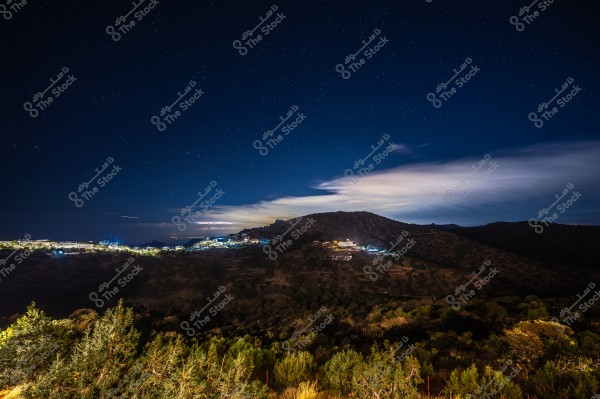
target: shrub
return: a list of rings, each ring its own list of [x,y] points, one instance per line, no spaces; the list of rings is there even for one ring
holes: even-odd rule
[[[277,385],[283,388],[298,386],[301,382],[309,381],[311,377],[311,373],[313,369],[314,365],[313,355],[307,352],[302,351],[295,353],[287,354],[282,360],[276,363],[274,370],[274,374]]]
[[[354,370],[362,361],[362,356],[353,350],[344,350],[333,355],[330,360],[325,363],[321,369],[322,372],[320,381],[324,389],[330,390],[343,395],[349,394],[352,390],[352,378]]]
[[[67,351],[73,340],[73,326],[69,320],[54,321],[32,303],[27,309],[26,313],[18,319],[9,327],[0,333],[0,388],[29,383],[49,368],[56,356]]]
[[[531,370],[545,356],[549,354],[553,355],[559,352],[570,351],[574,350],[576,345],[574,341],[569,337],[573,335],[573,331],[568,327],[557,323],[538,320],[520,322],[511,329],[504,331],[504,338],[509,345],[511,350],[511,356],[518,360],[519,364],[524,364],[527,370]]]
[[[402,362],[396,362],[390,353],[381,354],[374,351],[368,361],[362,362],[354,369],[352,381],[353,383],[353,390],[359,399],[370,399],[375,397],[383,399],[418,398],[418,392],[417,385],[422,382],[420,375],[420,366],[418,361],[414,357],[410,356]]]
[[[583,398],[587,399],[597,392],[599,387],[598,372],[589,361],[570,362],[562,360],[548,361],[541,369],[537,370],[532,380],[533,390],[541,397],[546,397],[556,399],[576,399]]]
[[[88,329],[83,338],[76,343],[72,354],[69,358],[59,357],[29,392],[34,393],[39,397],[66,398],[96,398],[106,396],[110,388],[117,384],[122,373],[133,361],[138,340],[140,335],[133,326],[133,309],[126,309],[121,301],[114,309],[110,309],[94,324],[92,329]]]
[[[491,367],[487,366],[484,370],[483,374],[480,378],[476,365],[472,365],[463,371],[455,370],[451,373],[450,378],[444,391],[448,395],[455,397],[466,398],[470,399],[492,397],[500,399],[520,399],[523,397],[520,387],[501,371],[494,371]]]

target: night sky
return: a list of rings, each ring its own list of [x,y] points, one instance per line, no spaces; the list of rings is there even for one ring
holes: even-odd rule
[[[31,0],[18,11],[0,7],[2,144],[2,194],[0,198],[0,239],[17,239],[27,233],[34,239],[79,240],[119,239],[134,244],[154,239],[171,242],[218,233],[229,233],[312,212],[363,210],[411,223],[455,223],[466,226],[501,221],[521,221],[536,217],[571,183],[566,201],[577,192],[581,195],[555,222],[573,224],[600,224],[599,133],[599,6],[593,3],[556,1],[529,23],[517,15],[530,2],[383,1],[173,2],[145,0],[116,27],[117,19],[135,8],[131,2],[39,2]],[[482,176],[459,197],[454,194],[481,161],[497,167]],[[558,108],[556,115],[537,126],[527,116],[558,93],[547,109]],[[57,97],[44,109],[33,105],[33,97],[61,76],[42,98]],[[374,167],[361,177],[353,166],[373,151],[372,147],[379,147],[365,163]],[[264,135],[282,121],[287,119],[272,136],[284,138],[269,149]],[[435,89],[455,75],[444,91],[456,91],[446,102]],[[181,113],[169,121],[160,111],[182,97],[169,114]],[[209,189],[188,215],[181,209],[192,204]],[[87,200],[81,195],[95,186],[98,192]],[[346,61],[360,63],[365,63],[353,72]],[[266,18],[249,39],[244,33],[259,25]],[[347,58],[363,47],[369,42],[353,61]],[[295,121],[299,122],[293,130],[283,128]],[[239,42],[258,41],[252,48]],[[348,169],[359,179],[344,176]],[[114,178],[97,182],[111,172]]]

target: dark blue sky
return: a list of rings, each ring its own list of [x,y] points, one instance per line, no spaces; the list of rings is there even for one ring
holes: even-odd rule
[[[116,43],[104,30],[132,8],[132,3],[109,1],[93,4],[78,1],[53,4],[30,2],[8,20],[0,19],[2,128],[2,195],[0,199],[0,238],[11,239],[30,233],[35,238],[94,240],[112,237],[131,242],[157,238],[200,236],[212,232],[231,232],[306,211],[367,210],[408,222],[478,224],[499,220],[527,220],[548,204],[571,181],[584,195],[558,222],[597,224],[600,189],[596,171],[599,152],[598,5],[557,1],[520,32],[509,21],[527,1],[445,3],[420,1],[208,2],[161,2]],[[537,129],[526,116],[553,95],[569,76],[582,91],[552,119]],[[175,100],[192,79],[205,94],[165,131],[159,132],[149,119]],[[369,175],[356,184],[345,182],[343,174],[385,134],[389,134],[394,150]],[[444,195],[485,154],[491,154],[500,167],[457,204]],[[34,119],[22,107],[66,66],[77,81]],[[68,197],[81,182],[88,181],[109,156],[123,170],[80,209]],[[266,156],[261,156],[252,143],[275,126],[294,104],[306,119]],[[446,81],[468,56],[480,71],[438,110],[425,97]],[[231,44],[256,25],[274,3],[286,18],[244,57]],[[195,221],[182,232],[170,222],[181,208],[192,204],[213,179],[224,193],[206,213],[194,208]],[[388,43],[347,80],[334,68],[359,49],[376,28],[382,31],[371,47],[384,36]]]

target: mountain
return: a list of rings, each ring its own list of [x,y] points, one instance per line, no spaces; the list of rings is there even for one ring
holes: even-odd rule
[[[444,230],[453,230],[459,228],[463,227],[462,226],[455,224],[444,224],[440,225],[433,223],[427,226],[429,227]]]
[[[429,230],[417,225],[403,223],[368,212],[345,212],[340,211],[335,212],[312,214],[286,221],[278,220],[271,225],[259,228],[247,229],[240,232],[256,238],[271,238],[284,233],[293,223],[298,222],[296,228],[306,225],[312,218],[316,222],[301,237],[306,241],[318,240],[323,241],[344,240],[349,239],[364,245],[385,245],[390,240],[395,239],[404,229],[414,234],[427,232]]]
[[[578,226],[558,224],[552,224],[548,226],[543,226],[544,230],[541,234],[536,234],[533,228],[526,222],[509,223],[505,222],[498,222],[483,226],[475,227],[460,227],[452,230],[453,232],[499,248],[550,262],[556,262],[575,266],[579,265],[592,266],[600,264],[600,252],[596,249],[600,248],[600,226]]]
[[[523,288],[533,280],[539,281],[533,290],[539,293],[546,291],[554,295],[559,287],[565,287],[566,281],[580,283],[587,278],[588,269],[597,264],[600,259],[596,250],[600,241],[600,227],[554,225],[542,234],[538,234],[525,223],[498,223],[476,228],[467,228],[449,224],[442,228],[438,225],[420,225],[403,223],[368,212],[329,212],[309,215],[259,228],[243,230],[250,236],[260,238],[272,238],[287,231],[293,223],[299,222],[289,234],[309,220],[314,220],[314,224],[301,236],[304,241],[328,241],[349,239],[363,245],[374,245],[384,250],[389,249],[404,231],[417,243],[407,254],[408,258],[426,263],[426,267],[432,271],[440,269],[461,270],[465,273],[474,270],[486,260],[501,268],[503,278]],[[580,268],[571,268],[578,264]]]

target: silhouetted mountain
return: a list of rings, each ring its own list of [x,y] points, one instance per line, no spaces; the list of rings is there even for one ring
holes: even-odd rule
[[[505,281],[506,292],[514,292],[516,287],[533,290],[540,294],[546,292],[556,294],[567,285],[580,283],[589,278],[588,273],[589,266],[597,263],[598,256],[595,250],[598,246],[600,227],[573,226],[555,225],[553,234],[537,234],[525,223],[500,223],[479,228],[464,228],[459,226],[451,228],[442,228],[438,225],[425,226],[400,222],[368,212],[332,212],[313,214],[263,227],[242,231],[253,237],[270,239],[288,231],[288,235],[313,219],[314,223],[302,236],[301,241],[317,241],[351,240],[363,245],[374,245],[383,250],[391,248],[403,231],[408,232],[407,239],[412,237],[417,243],[407,254],[407,258],[421,260],[430,273],[440,273],[442,268],[469,273],[477,268],[484,260],[489,260],[503,272],[498,279]],[[569,244],[560,244],[561,232],[570,232]],[[571,267],[580,259],[585,259],[578,268]],[[573,245],[567,252],[561,253],[562,247]],[[545,249],[553,249],[546,254]],[[404,245],[400,244],[396,251]]]
[[[349,239],[364,245],[385,245],[391,240],[396,238],[404,230],[414,234],[427,232],[427,229],[419,225],[403,223],[368,212],[338,212],[312,214],[286,221],[279,220],[268,226],[244,230],[240,232],[256,238],[271,238],[282,234],[297,222],[296,227],[292,231],[299,228],[314,219],[315,223],[302,235],[303,241],[311,240],[328,241]]]
[[[596,250],[600,245],[600,227],[553,225],[541,234],[537,234],[526,222],[512,223],[495,223],[479,227],[462,227],[456,224],[440,225],[420,225],[403,223],[368,212],[330,212],[307,215],[284,222],[280,221],[264,227],[242,230],[251,237],[270,239],[286,232],[291,233],[307,223],[312,219],[314,223],[301,237],[303,241],[317,241],[351,240],[363,245],[375,245],[384,250],[392,245],[400,234],[405,231],[418,242],[415,250],[411,250],[412,254],[418,253],[424,258],[457,266],[463,262],[457,262],[461,254],[486,253],[482,245],[528,257],[546,261],[549,265],[577,263],[590,266],[599,263],[600,256]]]
[[[440,225],[433,223],[432,223],[426,227],[429,227],[444,230],[453,230],[459,228],[463,227],[462,226],[455,224],[444,224]]]
[[[484,226],[472,227],[461,227],[453,230],[453,232],[499,248],[522,254],[555,263],[592,266],[600,264],[600,226],[578,226],[559,224],[552,224],[548,226],[541,225],[544,229],[541,234],[537,234],[527,222],[496,222]]]

